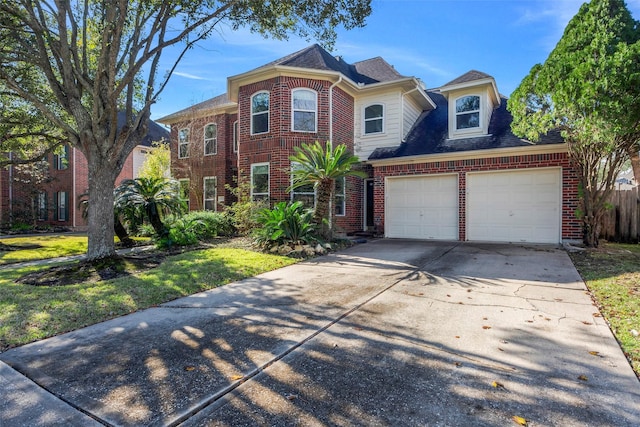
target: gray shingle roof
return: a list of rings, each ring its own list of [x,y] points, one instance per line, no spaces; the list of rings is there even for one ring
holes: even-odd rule
[[[168,130],[161,126],[157,123],[149,119],[147,133],[142,139],[139,145],[150,146],[152,145],[152,142],[159,141],[163,139],[166,141],[170,141],[170,134]],[[126,117],[126,113],[124,111],[120,111],[117,115],[118,128],[120,128],[124,125]]]
[[[398,146],[377,149],[370,155],[369,160],[376,160],[411,156],[460,152],[501,148],[531,146],[531,143],[514,135],[510,127],[513,118],[506,107],[507,99],[503,97],[500,106],[494,110],[488,128],[488,135],[484,136],[455,139],[448,139],[448,106],[446,97],[437,91],[427,91],[428,95],[437,105],[436,109],[422,113],[409,133],[405,141]],[[536,144],[559,144],[564,142],[558,131],[551,131],[547,135],[543,135]]]
[[[447,86],[459,84],[489,78],[493,78],[490,75],[480,71],[475,70],[471,70],[466,73],[447,83],[443,86]]]
[[[378,57],[350,64],[344,61],[342,57],[336,57],[332,55],[316,43],[306,48],[271,62],[255,69],[254,71],[278,65],[309,69],[311,69],[340,72],[347,77],[357,83],[369,84],[400,79],[404,77],[382,58]]]
[[[215,97],[201,102],[161,118],[157,121],[162,122],[170,121],[176,118],[184,117],[190,115],[197,115],[198,112],[205,110],[209,110],[229,103],[229,99],[226,93],[225,94],[219,95]]]

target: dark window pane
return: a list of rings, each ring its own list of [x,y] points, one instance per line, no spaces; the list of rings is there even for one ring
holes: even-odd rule
[[[479,127],[479,113],[475,113],[459,114],[456,117],[456,123],[457,129],[465,129]]]
[[[378,119],[374,120],[371,120],[365,121],[365,134],[375,133],[379,133],[383,131],[382,127],[383,123],[382,119]]]
[[[461,113],[459,112],[476,111],[480,109],[480,96],[465,96],[467,97],[460,98],[456,100],[456,112]]]
[[[294,111],[294,130],[298,131],[302,131],[315,132],[315,112],[308,112]]]
[[[269,117],[268,113],[262,113],[253,116],[253,123],[252,133],[255,134],[260,133],[264,133],[268,132],[268,117]]]
[[[381,105],[371,105],[373,106],[366,107],[365,110],[365,119],[379,118],[383,117],[383,106]]]

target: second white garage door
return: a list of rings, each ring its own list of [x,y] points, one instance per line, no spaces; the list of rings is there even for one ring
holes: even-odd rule
[[[386,206],[385,217],[385,232],[387,237],[400,238],[449,240],[458,240],[458,190],[457,175],[440,175],[436,176],[423,176],[392,178],[388,178],[385,185]]]
[[[561,172],[559,168],[467,174],[467,240],[481,241],[549,243],[558,243],[560,239]]]

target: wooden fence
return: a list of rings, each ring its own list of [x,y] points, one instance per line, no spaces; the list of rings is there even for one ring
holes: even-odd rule
[[[607,213],[602,225],[601,234],[601,238],[611,241],[633,243],[638,243],[640,240],[640,197],[639,187],[627,190],[614,190],[609,201],[614,206]]]

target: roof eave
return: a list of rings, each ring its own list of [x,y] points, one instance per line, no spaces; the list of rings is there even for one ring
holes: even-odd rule
[[[496,157],[501,157],[513,155],[528,155],[558,153],[564,153],[568,152],[568,147],[566,143],[560,143],[556,144],[546,144],[517,147],[509,147],[446,153],[426,154],[419,155],[368,160],[365,162],[375,167],[384,166],[390,166],[415,163],[422,163],[474,159]]]
[[[222,114],[230,114],[236,112],[237,108],[237,102],[228,102],[212,107],[204,108],[196,110],[191,110],[188,108],[179,112],[171,114],[154,121],[166,125],[170,125],[187,120],[200,118],[206,116]]]

